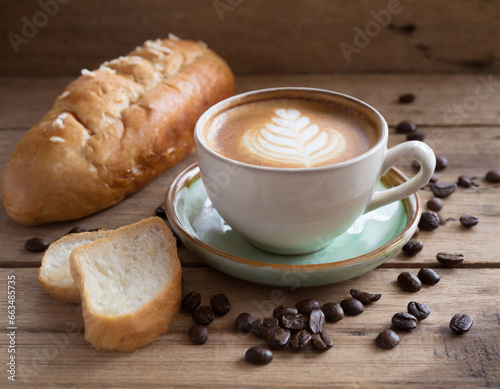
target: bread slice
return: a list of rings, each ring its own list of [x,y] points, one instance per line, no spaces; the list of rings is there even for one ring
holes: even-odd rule
[[[101,230],[90,232],[85,232],[66,235],[50,245],[50,246],[43,256],[41,265],[39,271],[39,280],[43,288],[54,297],[64,302],[73,303],[80,303],[80,295],[70,271],[69,261],[70,255],[74,248],[94,241],[101,238],[106,237],[110,234],[111,230],[101,229]]]
[[[163,220],[157,217],[152,217],[131,225],[120,228],[110,233],[109,237],[97,240],[92,243],[75,248],[70,257],[70,268],[82,300],[82,310],[85,326],[85,339],[97,349],[107,349],[131,352],[146,346],[161,334],[167,332],[180,307],[182,290],[182,273],[174,238]]]

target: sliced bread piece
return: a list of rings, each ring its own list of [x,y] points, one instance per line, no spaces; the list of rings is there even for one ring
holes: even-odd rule
[[[114,231],[107,237],[74,249],[70,257],[70,268],[82,300],[82,310],[85,327],[85,339],[97,349],[109,349],[130,352],[146,346],[161,334],[167,332],[180,307],[182,290],[181,267],[174,238],[163,220],[157,217],[152,217]]]
[[[43,288],[54,297],[64,302],[73,303],[80,303],[80,296],[70,271],[69,262],[70,255],[74,248],[94,241],[101,238],[106,237],[110,234],[111,230],[102,229],[97,231],[77,233],[67,235],[52,243],[43,256],[41,265],[39,271],[39,280]]]

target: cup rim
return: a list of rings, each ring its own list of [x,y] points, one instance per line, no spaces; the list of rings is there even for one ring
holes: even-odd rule
[[[238,94],[225,99],[217,103],[204,112],[196,122],[194,133],[195,143],[198,151],[199,146],[212,156],[228,163],[254,170],[280,172],[297,172],[318,171],[334,169],[339,169],[356,163],[366,158],[375,153],[382,147],[387,144],[388,136],[388,126],[386,121],[379,111],[367,103],[355,97],[342,93],[319,88],[303,87],[277,87],[254,90]],[[227,108],[236,102],[249,96],[279,92],[285,92],[283,91],[312,92],[336,96],[347,100],[359,105],[372,112],[380,122],[381,135],[375,145],[365,152],[349,160],[329,165],[301,168],[293,167],[287,168],[256,165],[243,162],[227,157],[212,149],[206,142],[202,135],[202,129],[205,123],[213,116],[223,109]]]

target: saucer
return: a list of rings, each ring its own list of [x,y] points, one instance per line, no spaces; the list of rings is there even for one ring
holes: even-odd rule
[[[379,266],[397,252],[412,236],[416,230],[420,214],[420,201],[416,194],[363,215],[344,233],[323,249],[310,254],[289,256],[272,254],[261,250],[249,243],[242,235],[235,231],[224,221],[213,207],[207,196],[200,174],[199,166],[195,163],[179,174],[170,187],[166,195],[165,206],[169,222],[175,232],[187,248],[198,255],[206,264],[220,271],[244,280],[262,284],[287,287],[305,287],[329,284],[351,279],[367,272]],[[382,190],[401,184],[409,179],[393,167],[379,182],[376,190]]]

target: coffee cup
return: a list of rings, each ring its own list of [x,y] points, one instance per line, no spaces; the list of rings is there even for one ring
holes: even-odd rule
[[[289,255],[310,253],[323,248],[344,232],[364,213],[409,196],[427,184],[435,169],[435,156],[431,148],[421,141],[405,142],[387,150],[388,126],[381,114],[369,105],[355,98],[331,91],[309,88],[274,88],[247,92],[227,99],[213,106],[200,117],[195,127],[195,140],[201,176],[209,198],[223,220],[258,248],[276,254]],[[420,171],[415,176],[399,186],[381,191],[374,191],[380,179],[395,163],[402,160],[416,160],[420,165]]]

